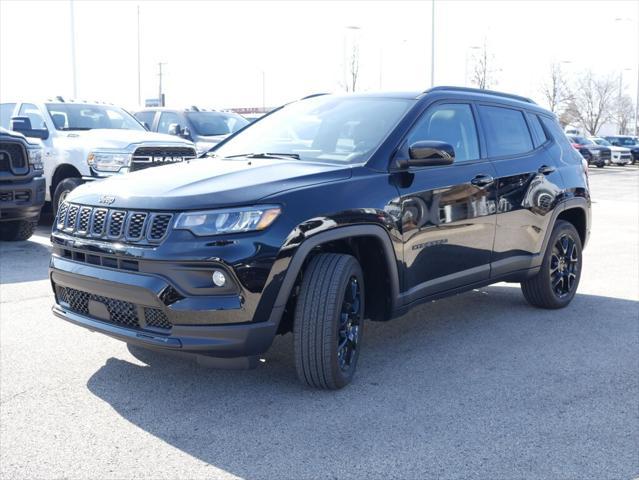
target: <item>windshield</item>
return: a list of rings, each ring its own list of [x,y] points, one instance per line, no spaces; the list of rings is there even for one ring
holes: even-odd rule
[[[635,140],[631,137],[620,137],[616,139],[619,145],[624,146],[633,146],[636,144]]]
[[[115,129],[140,130],[145,130],[143,126],[131,115],[119,107],[102,105],[71,104],[65,103],[48,103],[46,106],[56,130],[68,130]]]
[[[573,136],[571,137],[570,137],[573,143],[576,143],[582,145],[591,145],[595,143],[585,137]]]
[[[250,122],[237,114],[214,112],[188,112],[186,115],[197,135],[206,136],[211,136],[228,135],[239,130]]]
[[[594,139],[592,140],[599,145],[607,146],[611,146],[611,145],[607,140],[599,138]]]
[[[228,157],[249,154],[270,153],[287,155],[297,157],[301,160],[330,162],[359,163],[367,161],[412,104],[412,100],[387,98],[319,96],[290,104],[257,122],[215,150],[216,155]]]

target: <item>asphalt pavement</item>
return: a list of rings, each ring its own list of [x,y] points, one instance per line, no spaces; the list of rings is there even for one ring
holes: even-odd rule
[[[44,223],[30,242],[0,243],[0,478],[31,478],[108,479],[238,478],[256,479],[351,478],[382,479],[403,478],[552,479],[629,479],[639,476],[639,166],[591,169],[594,225],[591,240],[584,253],[585,264],[579,291],[569,308],[559,311],[537,310],[526,304],[517,285],[500,284],[421,306],[404,317],[388,323],[368,323],[356,378],[349,387],[332,393],[302,388],[294,373],[291,335],[279,337],[258,369],[247,371],[209,370],[186,361],[153,354],[147,364],[133,358],[123,343],[66,323],[50,314],[53,298],[47,272],[49,251],[48,226]]]

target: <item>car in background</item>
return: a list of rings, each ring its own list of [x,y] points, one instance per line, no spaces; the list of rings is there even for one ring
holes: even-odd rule
[[[113,175],[195,158],[196,152],[193,143],[185,139],[148,132],[135,117],[120,107],[99,102],[67,101],[61,97],[44,102],[0,103],[0,120],[3,127],[23,134],[29,138],[39,138],[43,145],[44,176],[46,180],[46,200],[52,202],[54,213],[60,203],[75,188],[84,182],[105,178]]]
[[[26,240],[31,237],[37,225],[41,210],[45,200],[45,181],[43,177],[42,150],[41,145],[29,141],[22,135],[0,128],[0,240],[17,241]]]
[[[597,137],[588,137],[588,139],[594,142],[598,145],[608,147],[611,151],[611,155],[610,164],[625,165],[632,163],[632,159],[631,150],[628,148],[616,146],[613,145],[608,141],[603,138]]]
[[[150,131],[172,135],[187,139],[195,143],[198,155],[208,151],[218,143],[230,135],[240,130],[250,122],[243,117],[233,112],[201,109],[193,106],[185,109],[173,109],[161,107],[153,108],[147,108],[134,114],[138,120],[144,124]]]
[[[639,163],[639,142],[636,137],[630,136],[615,135],[613,136],[608,136],[602,137],[606,140],[615,146],[629,148],[631,152],[632,158],[633,163]]]
[[[598,145],[594,142],[585,137],[574,135],[567,135],[573,147],[580,152],[589,165],[592,164],[602,169],[606,164],[610,163],[611,157],[611,152],[610,148]]]

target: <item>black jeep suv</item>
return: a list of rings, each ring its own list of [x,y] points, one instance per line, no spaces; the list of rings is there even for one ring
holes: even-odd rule
[[[192,353],[205,364],[252,366],[267,351],[276,334],[293,333],[296,370],[301,381],[318,388],[339,388],[351,381],[362,345],[365,319],[385,322],[421,303],[500,281],[519,282],[529,304],[545,308],[565,308],[575,295],[582,268],[582,250],[590,231],[590,201],[586,164],[564,135],[554,116],[524,97],[455,87],[437,87],[420,94],[315,95],[286,105],[221,142],[207,157],[86,185],[74,190],[60,209],[52,234],[53,250],[50,273],[56,301],[53,312],[61,318],[127,342],[138,356],[147,349]]]
[[[0,127],[0,240],[17,241],[29,239],[36,227],[45,198],[45,180],[43,176],[42,149],[39,145],[33,144],[20,134],[6,130]]]

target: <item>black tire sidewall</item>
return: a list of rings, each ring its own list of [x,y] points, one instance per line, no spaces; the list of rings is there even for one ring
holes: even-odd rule
[[[52,200],[53,215],[56,217],[60,198],[65,191],[70,192],[79,186],[84,183],[82,179],[77,177],[71,177],[61,180],[56,186]]]
[[[576,229],[571,223],[563,221],[559,221],[554,228],[551,236],[549,240],[542,265],[540,274],[542,275],[549,294],[554,300],[555,304],[555,308],[561,308],[569,304],[574,297],[578,288],[583,267],[582,245],[580,237]],[[578,251],[578,268],[575,281],[575,288],[565,297],[561,298],[557,297],[551,286],[550,271],[550,264],[554,246],[558,239],[565,234],[570,235],[576,246]]]

